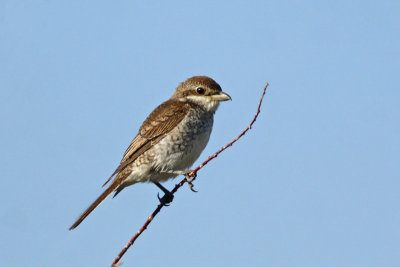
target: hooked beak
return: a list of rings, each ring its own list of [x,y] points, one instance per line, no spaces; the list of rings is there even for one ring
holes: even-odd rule
[[[219,94],[212,95],[210,96],[212,100],[219,101],[224,101],[231,100],[231,97],[227,94],[221,91]]]

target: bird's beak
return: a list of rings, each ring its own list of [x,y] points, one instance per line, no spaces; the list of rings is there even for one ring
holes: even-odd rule
[[[231,97],[227,94],[221,91],[222,92],[217,93],[219,94],[211,95],[211,99],[217,101],[224,101],[231,100]]]

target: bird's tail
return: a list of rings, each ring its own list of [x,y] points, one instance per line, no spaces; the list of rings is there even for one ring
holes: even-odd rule
[[[80,216],[75,222],[69,229],[70,230],[72,230],[78,226],[90,213],[108,197],[112,192],[116,190],[116,189],[119,185],[119,183],[118,183],[114,180],[106,190],[89,206]]]

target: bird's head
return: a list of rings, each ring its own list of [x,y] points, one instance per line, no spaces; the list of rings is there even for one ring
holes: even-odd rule
[[[222,91],[220,85],[212,79],[206,76],[194,76],[181,83],[176,89],[174,93],[171,98],[172,99],[185,102],[190,102],[198,105],[207,111],[211,112],[215,112],[219,105],[219,102],[224,101],[231,100],[230,96]]]

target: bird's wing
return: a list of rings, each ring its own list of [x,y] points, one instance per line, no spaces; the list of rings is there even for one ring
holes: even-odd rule
[[[137,159],[141,155],[160,141],[168,133],[180,123],[187,113],[190,107],[189,104],[178,101],[168,100],[156,108],[147,118],[143,123],[139,130],[139,132],[133,140],[125,152],[119,166],[103,185],[104,186],[117,174],[124,170],[127,166]]]

